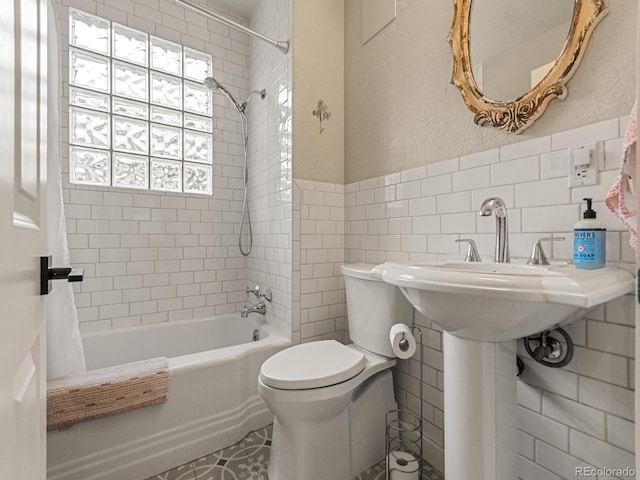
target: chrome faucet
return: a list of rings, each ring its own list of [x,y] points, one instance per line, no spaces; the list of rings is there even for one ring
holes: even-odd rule
[[[267,288],[263,290],[259,285],[252,288],[250,287],[246,287],[246,294],[253,293],[259,301],[262,298],[266,299],[267,301],[272,302],[273,297],[271,289]]]
[[[498,263],[506,263],[510,262],[507,219],[507,208],[502,199],[498,197],[492,197],[485,200],[482,204],[479,213],[482,216],[489,216],[493,213],[496,218],[496,244],[494,261]]]
[[[241,318],[247,318],[250,313],[257,313],[262,315],[266,315],[266,305],[264,301],[260,301],[257,305],[253,306],[245,304],[241,310]]]
[[[542,247],[542,242],[547,241],[551,242],[564,241],[566,237],[543,237],[538,240],[535,244],[532,251],[531,255],[527,263],[529,265],[551,265]]]
[[[465,239],[459,239],[455,240],[455,243],[468,242],[468,248],[464,262],[480,262],[482,261],[477,249],[476,242],[472,239],[463,238]]]

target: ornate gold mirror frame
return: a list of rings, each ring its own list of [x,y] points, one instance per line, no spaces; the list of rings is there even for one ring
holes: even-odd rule
[[[568,93],[565,85],[577,68],[584,54],[587,44],[595,26],[609,12],[603,0],[575,0],[574,10],[569,32],[562,51],[549,71],[532,89],[513,101],[496,101],[485,97],[476,84],[472,71],[470,53],[470,20],[473,0],[454,0],[454,17],[448,39],[453,52],[453,72],[451,82],[458,87],[466,105],[475,115],[474,122],[479,125],[487,124],[511,133],[520,133],[530,126],[542,115],[550,101],[554,98],[564,99]]]

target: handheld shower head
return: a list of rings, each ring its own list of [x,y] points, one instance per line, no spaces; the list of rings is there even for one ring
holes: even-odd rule
[[[220,88],[222,85],[213,77],[206,77],[203,82],[203,84],[212,90],[216,90]]]
[[[228,90],[219,82],[213,77],[206,77],[203,82],[204,85],[213,90],[219,91],[226,95],[229,100],[234,106],[238,112],[242,113],[244,110],[244,105],[238,102]]]
[[[261,99],[264,99],[266,96],[266,92],[265,88],[260,91],[254,91],[250,92],[249,96],[241,103],[237,101],[229,91],[219,82],[213,77],[207,77],[203,80],[203,84],[212,90],[216,90],[221,92],[226,95],[229,100],[234,106],[239,113],[244,113],[247,105],[248,100],[255,94],[260,95]]]

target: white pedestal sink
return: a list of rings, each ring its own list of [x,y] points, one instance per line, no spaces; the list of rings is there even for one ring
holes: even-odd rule
[[[517,454],[516,376],[515,368],[516,340],[579,318],[591,308],[634,290],[634,278],[628,272],[611,267],[595,270],[580,270],[569,264],[547,265],[526,265],[513,263],[467,262],[448,261],[420,264],[385,263],[376,267],[385,282],[398,286],[415,308],[444,329],[445,429],[445,473],[447,480],[514,480],[517,476],[515,467]]]

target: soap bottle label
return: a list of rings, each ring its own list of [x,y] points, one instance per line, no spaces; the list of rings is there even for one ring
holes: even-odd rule
[[[594,269],[604,267],[606,259],[606,229],[574,229],[574,263],[577,268]]]

